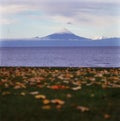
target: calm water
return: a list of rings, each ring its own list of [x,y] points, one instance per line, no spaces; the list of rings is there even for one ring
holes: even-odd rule
[[[40,66],[44,67],[49,66],[57,66],[64,67],[62,66],[79,67],[120,67],[120,47],[78,47],[64,48],[66,47],[51,48],[47,47],[39,48],[33,48],[27,47],[29,48],[0,48],[0,66]]]

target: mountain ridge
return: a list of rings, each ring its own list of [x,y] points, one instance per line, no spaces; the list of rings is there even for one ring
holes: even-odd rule
[[[53,33],[49,35],[42,37],[34,37],[39,39],[42,40],[66,40],[64,39],[71,40],[90,40],[90,39],[83,37],[81,37],[77,35],[66,29],[61,30],[63,31],[59,31],[55,33]]]
[[[114,37],[110,38],[106,38],[94,40],[83,37],[81,37],[67,30],[63,30],[65,31],[60,31],[46,36],[44,37],[36,37],[28,39],[14,39],[16,40],[10,39],[6,39],[0,40],[0,47],[80,47],[91,46],[89,47],[94,46],[92,47],[101,46],[99,47],[104,46],[119,46],[120,48],[120,38]]]

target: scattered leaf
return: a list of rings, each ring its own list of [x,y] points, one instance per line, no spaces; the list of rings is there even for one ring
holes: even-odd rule
[[[35,95],[35,98],[38,99],[45,99],[47,97],[44,95]]]
[[[46,99],[44,101],[43,99],[43,104],[49,104],[50,102],[50,100]]]
[[[108,114],[104,114],[104,118],[107,119],[109,119],[111,116]]]
[[[42,109],[45,110],[50,110],[51,108],[51,106],[50,105],[49,105],[42,106]]]
[[[76,87],[72,88],[72,90],[77,91],[77,90],[81,90],[82,89],[81,86]]]
[[[58,110],[62,108],[62,105],[56,105],[56,109],[58,109]]]
[[[63,100],[57,99],[54,99],[50,101],[52,102],[50,103],[62,105],[65,103]]]
[[[35,92],[31,92],[28,94],[35,95],[39,94],[39,92],[37,91],[33,91]]]
[[[67,98],[71,98],[73,96],[71,94],[67,94],[66,96]]]
[[[12,93],[8,91],[4,91],[3,93],[2,91],[2,95],[8,95]]]
[[[24,92],[19,93],[23,96],[25,96],[27,94]]]
[[[81,112],[85,112],[91,110],[87,107],[83,106],[77,106],[77,109],[81,111]]]

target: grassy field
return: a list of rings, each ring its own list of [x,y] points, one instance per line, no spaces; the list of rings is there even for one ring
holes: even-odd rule
[[[8,67],[10,68],[5,67],[1,67],[0,70],[0,121],[120,121],[120,68],[36,68]]]

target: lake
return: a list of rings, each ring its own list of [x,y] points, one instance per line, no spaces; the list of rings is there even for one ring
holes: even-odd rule
[[[0,50],[0,66],[29,66],[34,67],[32,66],[43,67],[120,67],[120,47],[22,47],[24,48],[20,47],[1,47]]]

